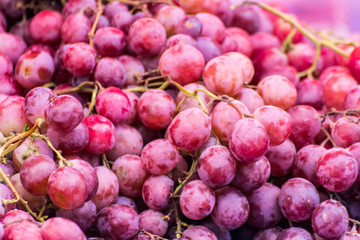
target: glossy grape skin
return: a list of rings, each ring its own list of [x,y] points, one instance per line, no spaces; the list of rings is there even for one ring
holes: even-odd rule
[[[295,240],[299,239],[304,240],[311,240],[313,239],[310,233],[304,229],[303,228],[295,227],[290,227],[290,228],[283,230],[276,239],[277,240]]]
[[[23,39],[13,34],[4,32],[0,34],[0,52],[6,56],[11,60],[13,64],[15,64],[20,56],[21,55],[22,55],[26,48],[26,44]]]
[[[158,130],[166,128],[170,123],[175,112],[176,106],[174,99],[166,92],[160,89],[153,89],[146,92],[141,95],[138,104],[138,115],[140,120],[145,126],[149,128]]]
[[[297,95],[296,89],[294,86],[287,78],[275,75],[274,76],[270,76],[263,79],[259,82],[258,87],[258,91],[259,95],[263,98],[265,105],[272,105],[286,110],[294,105],[296,101]]]
[[[14,165],[15,169],[19,172],[20,172],[21,167],[26,159],[31,156],[37,154],[43,154],[48,156],[53,159],[54,159],[54,154],[52,150],[48,147],[48,145],[45,140],[35,138],[32,142],[30,139],[26,139],[20,146],[13,151],[12,158]]]
[[[1,184],[0,182],[0,199],[5,200],[11,200],[15,198],[15,197],[11,190],[4,184]],[[14,209],[15,208],[15,204],[6,204],[5,206],[1,200],[0,205],[0,217],[2,218],[5,213],[9,211]]]
[[[322,86],[320,81],[313,79],[304,79],[298,84],[297,89],[297,104],[308,105],[312,106],[313,107],[318,110],[322,109],[323,104],[322,97]]]
[[[206,149],[201,153],[197,169],[200,178],[204,183],[213,188],[217,188],[222,187],[227,185],[231,182],[235,175],[236,169],[236,163],[230,152],[226,147],[217,145],[218,146],[213,146]]]
[[[63,43],[87,42],[89,37],[88,33],[91,29],[91,25],[89,20],[84,14],[80,13],[75,13],[77,14],[72,14],[67,17],[64,21],[61,27],[61,38]]]
[[[253,49],[249,34],[247,32],[240,28],[234,27],[228,27],[230,28],[226,28],[226,39],[230,39],[235,44],[235,48],[230,51],[232,51],[241,53],[248,57],[250,57],[252,53]],[[224,44],[225,40],[223,43]]]
[[[283,229],[279,227],[272,227],[274,228],[269,228],[262,230],[258,231],[255,235],[253,239],[254,240],[276,240],[278,236],[282,231]]]
[[[158,54],[161,50],[165,44],[166,38],[166,32],[163,26],[159,22],[154,19],[150,18],[143,18],[134,22],[130,27],[129,32],[127,37],[128,41],[128,45],[129,51],[136,55],[147,56],[154,56]]]
[[[113,27],[119,29],[125,33],[127,34],[129,31],[132,24],[137,20],[138,20],[130,11],[126,10],[125,10],[115,14],[111,19],[110,24]],[[147,17],[146,15],[143,17]]]
[[[237,62],[237,64],[242,66],[244,74],[244,83],[249,83],[252,79],[254,75],[254,67],[252,62],[251,62],[250,58],[243,54],[238,52],[230,52],[223,54],[223,55],[231,58]]]
[[[192,15],[186,15],[184,19],[177,24],[176,29],[176,33],[185,34],[190,36],[194,38],[196,38],[200,36],[202,29],[202,24],[201,22],[196,16]]]
[[[62,23],[62,17],[60,13],[56,11],[50,10],[43,10],[35,15],[33,19],[31,20],[30,25],[30,32],[33,39],[40,42],[49,44],[58,42],[60,39],[60,34]]]
[[[199,220],[204,218],[210,214],[214,208],[215,204],[215,194],[213,190],[203,182],[200,180],[195,180],[186,184],[181,193],[179,202],[182,213],[188,218],[195,220]]]
[[[57,237],[54,239],[65,239],[82,240],[85,238],[85,234],[82,231],[79,226],[75,223],[67,219],[60,217],[55,217],[47,220],[42,224],[40,230],[42,239],[45,240],[53,240],[55,235]]]
[[[86,43],[79,42],[77,43],[72,44],[65,50],[64,55],[64,65],[66,69],[67,70],[76,76],[84,76],[92,73],[95,67],[96,63],[96,53],[93,47]]]
[[[286,65],[287,66],[283,66],[279,65],[281,66],[274,66],[273,68],[269,69],[261,75],[261,79],[272,75],[278,75],[282,76],[286,78],[287,78],[296,88],[300,81],[297,70],[292,66]]]
[[[83,120],[89,130],[89,141],[85,148],[89,152],[95,154],[101,154],[106,152],[113,148],[116,140],[115,135],[115,128],[111,121],[104,117],[99,115],[90,115]]]
[[[225,26],[221,20],[216,16],[210,13],[199,13],[195,15],[200,21],[202,26],[202,30],[201,31],[200,36],[204,37],[208,37],[216,42],[220,43],[224,40],[225,36]]]
[[[201,52],[194,47],[186,44],[178,44],[168,49],[162,54],[160,58],[159,63],[160,70],[162,75],[169,75],[172,80],[182,85],[185,85],[191,83],[196,82],[200,79],[205,65],[205,61],[203,56]]]
[[[126,48],[126,42],[127,44],[126,36],[122,30],[112,27],[104,27],[106,28],[101,28],[96,31],[93,41],[94,41],[94,47],[95,49],[101,56],[106,57],[115,57],[119,56],[125,52]]]
[[[251,163],[246,164],[238,162],[234,179],[232,180],[231,184],[243,192],[249,192],[254,190],[260,187],[267,181],[270,176],[270,164],[266,157],[262,156],[257,162]]]
[[[180,239],[183,240],[181,239],[197,240],[217,240],[217,238],[215,234],[207,228],[203,226],[194,226],[187,228],[183,233],[183,238]]]
[[[293,125],[292,120],[290,116],[287,112],[280,108],[272,106],[264,106],[259,108],[254,111],[254,119],[259,121],[266,129],[269,136],[271,146],[272,145],[278,145],[284,142],[290,135],[292,131]]]
[[[264,106],[264,102],[262,98],[260,96],[255,90],[248,88],[242,88],[239,92],[234,98],[244,103],[248,109],[250,113],[252,113],[258,108]]]
[[[185,18],[186,15],[183,9],[179,7],[175,6],[164,6],[158,11],[154,17],[158,22],[162,24],[168,36],[170,36],[174,34],[177,26],[179,22],[182,22]]]
[[[213,59],[209,61],[206,65],[204,69],[203,76],[203,80],[206,88],[217,95],[224,95],[235,96],[240,90],[245,80],[244,77],[244,72],[243,68],[239,68],[237,61],[232,58],[228,56],[221,56]]]
[[[284,20],[280,18],[274,23],[274,35],[278,37],[281,40],[279,41],[284,41],[285,39],[288,35],[293,29],[293,27],[289,23]],[[298,31],[296,29],[296,32],[293,38],[293,43],[299,43],[303,39],[303,35]],[[298,22],[300,22],[299,21],[296,16],[292,15],[291,14],[291,18],[292,18]]]
[[[99,211],[105,207],[115,202],[116,199],[119,194],[119,183],[117,177],[114,172],[107,168],[103,166],[99,166],[94,168],[97,176],[99,184],[96,193],[91,200],[95,203],[97,210],[98,211]]]
[[[9,58],[5,55],[1,53],[0,54],[0,75],[3,76],[11,76],[13,72],[13,64]]]
[[[311,45],[304,43],[298,43],[296,44],[295,44],[293,49],[290,50],[287,54],[289,60],[289,64],[293,66],[300,72],[305,70],[311,67],[315,58],[316,52],[315,47],[314,49]],[[319,58],[316,68],[320,72],[323,67],[323,65],[322,58]]]
[[[350,146],[351,145],[360,141],[360,128],[358,124],[357,123],[357,117],[349,116],[345,116],[347,117],[342,117],[337,120],[333,126],[331,130],[331,136],[337,146],[345,148]]]
[[[87,197],[85,201],[88,201],[93,198],[98,189],[99,183],[98,177],[93,167],[87,162],[83,160],[77,159],[72,159],[74,160],[70,160],[70,162],[72,166],[71,167],[79,171],[83,176],[85,180],[87,188]]]
[[[360,54],[360,48],[358,47],[356,47],[351,53],[350,57],[349,58],[347,66],[350,70],[352,74],[357,80],[358,81],[360,81],[360,66],[358,62],[358,61]]]
[[[270,33],[262,32],[259,32],[252,34],[250,37],[253,49],[253,56],[257,55],[260,52],[265,49],[270,48],[279,48],[281,45],[279,39],[274,35]]]
[[[120,123],[129,116],[131,107],[129,99],[125,93],[121,89],[114,87],[108,87],[99,93],[96,98],[95,107],[98,114],[105,117],[110,120],[114,125]]]
[[[68,131],[72,130],[79,125],[83,118],[83,108],[81,103],[74,97],[70,95],[61,95],[54,98],[48,105],[45,111],[45,119],[48,125],[60,131]]]
[[[129,197],[137,197],[141,196],[142,190],[143,185],[145,181],[149,176],[149,173],[145,171],[141,163],[141,157],[134,155],[127,154],[118,158],[117,158],[112,167],[113,171],[117,177],[119,184],[119,192],[123,195]]]
[[[239,120],[235,123],[229,138],[229,146],[230,150],[233,155],[239,162],[244,163],[252,163],[259,160],[266,152],[269,146],[269,137],[264,126],[258,121],[254,119],[250,118],[244,118]]]
[[[347,150],[351,153],[357,162],[358,164],[359,169],[358,174],[360,171],[360,143],[358,142],[359,143],[355,143],[350,146]],[[360,177],[359,173],[356,181],[358,181],[356,182],[360,181]]]
[[[326,151],[320,158],[317,165],[316,170],[316,175],[318,180],[323,187],[331,191],[336,192],[340,192],[345,190],[349,188],[355,181],[357,177],[358,173],[358,164],[354,157],[352,156],[350,152],[340,148],[335,148]],[[341,173],[341,175],[338,174]]]
[[[168,222],[161,217],[165,216],[160,212],[149,209],[142,212],[139,216],[139,228],[158,236],[164,236],[166,233],[168,229]]]
[[[23,132],[23,131],[25,124],[27,124],[31,127],[31,123],[27,120],[26,115],[24,109],[24,103],[25,99],[23,97],[17,96],[10,96],[3,100],[0,104],[0,129],[2,133],[6,136],[7,136],[12,132],[19,133]]]
[[[343,107],[345,110],[348,109],[359,109],[360,107],[360,88],[358,85],[350,90],[346,96]]]
[[[87,188],[86,181],[84,177],[81,172],[73,168],[69,167],[61,167],[52,172],[48,180],[47,190],[50,198],[54,204],[62,208],[67,209],[73,209],[78,207],[82,205],[85,201],[88,193]]]
[[[126,76],[126,73],[124,68],[120,61],[118,59],[114,58],[106,57],[102,57],[98,62],[95,68],[94,73],[94,79],[100,83],[103,87],[109,87],[111,86],[120,88],[124,85]]]
[[[25,95],[24,109],[26,116],[26,117],[31,123],[35,124],[37,118],[44,118],[45,116],[45,111],[47,107],[48,104],[57,96],[54,91],[48,88],[42,87],[37,87],[32,89]]]
[[[179,148],[183,150],[189,151],[197,149],[203,145],[209,137],[211,133],[211,127],[210,118],[203,112],[199,109],[195,108],[189,108],[177,114],[173,119],[168,127],[169,135],[170,140]]]
[[[67,209],[63,209],[61,208],[56,211],[56,217],[60,217],[68,219],[74,222],[80,227],[82,231],[86,231],[95,223],[96,217],[96,206],[91,200],[84,203],[84,204],[77,208],[69,210]]]
[[[150,208],[154,210],[161,211],[166,209],[169,208],[171,200],[171,194],[173,190],[174,186],[174,182],[170,178],[165,175],[153,176],[155,175],[151,176],[144,182],[142,190],[142,197],[146,205]]]
[[[115,128],[115,135],[116,139],[114,147],[106,153],[107,158],[112,161],[114,161],[118,158],[126,154],[129,154],[140,155],[141,151],[143,147],[143,139],[139,131],[131,126],[124,124],[118,124]]]
[[[10,76],[0,75],[0,83],[2,87],[0,90],[0,94],[8,96],[15,95],[23,95],[23,89],[19,83],[13,78]],[[1,61],[0,63],[1,65]]]
[[[278,187],[270,183],[266,183],[259,188],[253,191],[246,194],[246,199],[247,197],[249,203],[250,209],[248,220],[248,224],[257,228],[267,228],[275,226],[282,218],[283,216],[278,202],[280,191]]]
[[[246,114],[250,114],[250,113],[246,106],[241,102],[237,100],[233,100],[231,103],[221,102],[216,105],[213,110],[211,116],[211,120],[212,130],[216,135],[224,144],[228,144],[229,140],[233,127],[238,120],[242,119],[241,113]]]
[[[271,166],[271,176],[284,176],[290,172],[292,168],[294,161],[296,153],[296,149],[294,144],[290,139],[286,139],[282,144],[274,146],[270,146],[266,154],[265,155],[269,161]]]
[[[218,225],[228,230],[232,230],[239,227],[245,223],[248,218],[249,214],[249,204],[244,194],[243,194],[238,190],[232,187],[227,186],[227,187],[222,188],[215,191],[216,199],[215,205],[213,210],[211,213],[211,217],[214,222]]]
[[[340,202],[333,200],[326,200],[318,205],[314,211],[312,217],[311,221],[312,227],[315,233],[324,238],[329,239],[337,239],[341,237],[346,232],[348,227],[349,217],[348,213],[346,209]]]
[[[125,86],[132,85],[136,84],[136,81],[135,76],[145,73],[145,69],[142,63],[137,59],[129,55],[123,55],[118,58],[119,62],[120,61],[124,68],[125,72],[125,82],[124,84]]]
[[[115,204],[120,204],[128,206],[132,208],[136,211],[137,211],[137,207],[134,200],[131,198],[123,196],[119,196],[116,201]]]
[[[193,107],[197,107],[195,108],[203,109],[202,108],[198,100],[193,98],[186,98],[185,94],[181,91],[180,90],[176,98],[176,103],[180,112],[184,110]],[[211,98],[206,93],[199,91],[198,90],[197,95],[207,108],[207,112],[211,112],[213,105],[212,103],[211,105]],[[183,88],[190,92],[195,92],[196,89],[200,89],[207,90],[206,88],[203,84],[197,83],[192,83],[185,85]],[[179,106],[180,102],[182,104]]]
[[[326,149],[320,146],[316,145],[307,145],[299,150],[296,154],[295,160],[292,169],[293,174],[295,177],[299,177],[304,178],[308,180],[316,187],[320,186],[320,184],[316,176],[316,167],[317,163],[322,155],[326,152]]]
[[[34,218],[28,213],[24,211],[16,209],[15,209],[8,212],[2,217],[1,222],[2,224],[6,225],[11,224],[17,221],[25,220],[34,221]]]
[[[6,226],[5,225],[3,240],[20,239],[39,240],[43,240],[42,236],[40,232],[40,229],[36,223],[31,222],[27,220],[23,220],[23,221],[13,223]]]
[[[20,170],[20,176],[22,184],[26,190],[33,194],[38,195],[43,195],[47,194],[48,179],[52,173],[52,172],[56,170],[56,165],[53,159],[45,155],[40,154],[36,154],[26,159]]]

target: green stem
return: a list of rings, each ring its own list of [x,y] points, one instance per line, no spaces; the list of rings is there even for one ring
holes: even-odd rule
[[[77,86],[72,88],[66,89],[57,90],[54,92],[58,95],[71,93],[81,91],[84,87],[88,85],[89,86],[94,86],[95,84],[95,82],[90,81],[86,81],[84,82],[83,82]]]

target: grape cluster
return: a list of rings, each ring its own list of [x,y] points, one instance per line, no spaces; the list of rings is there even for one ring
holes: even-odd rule
[[[300,19],[288,13],[281,5],[235,0],[107,0],[72,0],[64,1],[0,0],[0,240],[22,239],[27,240],[131,240],[246,240],[339,240],[360,239],[360,213],[360,40],[356,34],[343,38],[313,31]]]

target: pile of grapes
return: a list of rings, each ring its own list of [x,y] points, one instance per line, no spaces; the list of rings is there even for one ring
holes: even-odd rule
[[[0,0],[0,240],[128,240],[231,240],[360,240],[360,35],[352,34],[344,39],[329,31],[314,30],[295,16],[287,13],[281,5],[235,0],[80,0],[58,1]]]

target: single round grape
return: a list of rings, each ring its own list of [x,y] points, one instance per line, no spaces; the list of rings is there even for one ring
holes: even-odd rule
[[[296,87],[298,86],[300,80],[298,74],[297,70],[293,67],[288,65],[284,66],[280,66],[282,65],[278,66],[274,66],[273,68],[269,69],[262,74],[261,79],[273,75],[278,75],[282,76],[286,78]]]
[[[124,10],[122,11],[117,13],[112,17],[111,22],[111,26],[117,29],[119,29],[125,33],[128,34],[129,31],[132,24],[137,20],[139,20],[134,16],[137,14],[133,15],[129,10]],[[146,14],[143,18],[148,17]]]
[[[270,164],[266,157],[264,156],[257,161],[253,163],[246,163],[248,164],[237,162],[237,167],[235,176],[231,184],[243,192],[249,192],[254,190],[260,187],[267,181],[270,176]]]
[[[260,15],[262,13],[260,9],[256,6],[252,5],[245,5],[236,9],[235,12],[232,22],[233,26],[239,27],[251,34],[258,32],[261,24]]]
[[[47,190],[50,198],[53,203],[58,206],[65,209],[73,209],[78,207],[82,205],[85,201],[88,193],[87,188],[86,181],[84,177],[81,172],[74,168],[70,167],[61,167],[52,172],[48,180]]]
[[[227,187],[222,188],[215,191],[216,199],[214,208],[211,213],[211,217],[214,222],[218,225],[226,229],[231,230],[235,229],[241,226],[245,223],[248,218],[250,209],[249,208],[249,204],[244,194],[243,194],[238,190],[232,187],[227,186]]]
[[[168,93],[163,90],[157,89],[153,89],[146,92],[141,95],[138,104],[138,110],[139,118],[142,123],[149,128],[158,130],[166,128],[170,123],[174,114],[176,109],[176,105],[174,100]]]
[[[70,95],[61,95],[54,98],[48,105],[45,111],[45,119],[48,125],[60,131],[68,131],[72,130],[79,125],[82,120],[84,115],[83,110],[82,104],[74,97]]]
[[[139,99],[139,98],[134,92],[126,91],[126,89],[125,88],[124,92],[127,96],[129,99],[131,107],[130,108],[130,112],[129,116],[125,119],[124,119],[123,123],[126,124],[132,124],[136,121],[138,117],[137,106]]]
[[[196,38],[200,36],[202,29],[202,24],[201,22],[196,16],[192,15],[186,15],[184,19],[178,23],[176,27],[176,33],[189,35],[190,36],[194,38]]]
[[[165,49],[168,49],[176,45],[181,45],[185,44],[189,45],[193,47],[196,47],[197,43],[195,39],[190,36],[186,34],[184,34],[178,33],[180,34],[176,34],[168,38],[166,42]]]
[[[44,87],[37,87],[32,89],[25,95],[24,109],[26,116],[26,117],[31,123],[35,124],[37,118],[45,118],[45,110],[47,109],[47,105],[57,96],[55,92],[52,90],[48,88]]]
[[[199,220],[204,218],[210,214],[214,208],[215,204],[215,194],[213,190],[203,182],[200,180],[195,180],[186,184],[181,193],[180,198],[180,207],[183,214],[188,218],[195,220]]]
[[[56,211],[56,217],[60,217],[68,219],[74,222],[80,227],[82,231],[86,232],[95,222],[97,213],[95,204],[90,200],[90,201],[85,202],[84,204],[77,208],[69,210],[70,209],[63,209],[61,208]]]
[[[214,233],[207,228],[203,226],[191,226],[184,231],[182,235],[183,237],[179,239],[182,240],[186,240],[184,239],[195,240],[216,240],[218,239]]]
[[[221,52],[220,47],[217,42],[207,37],[198,37],[196,41],[196,47],[203,55],[205,62],[206,63],[210,61],[212,59],[221,55]]]
[[[347,211],[345,207],[339,202],[335,200],[327,200],[320,203],[313,212],[311,220],[312,228],[316,234],[326,239],[337,239],[341,237],[346,232],[348,228],[349,216]]]
[[[124,68],[125,72],[125,82],[124,84],[125,86],[134,85],[136,84],[136,76],[140,75],[145,73],[145,69],[142,63],[137,59],[129,55],[123,55],[118,58],[119,62],[120,61]]]
[[[166,209],[169,208],[171,201],[171,194],[173,190],[174,186],[174,182],[170,178],[165,175],[154,176],[154,175],[146,179],[146,180],[143,185],[142,190],[142,197],[146,205],[150,208],[154,210],[161,211]]]
[[[235,96],[239,92],[242,87],[245,80],[244,77],[244,72],[243,67],[239,67],[238,63],[232,58],[228,56],[221,56],[213,59],[209,61],[206,65],[204,69],[203,76],[204,83],[207,89],[214,93],[218,95],[224,95]]]
[[[64,58],[64,66],[66,70],[67,70],[76,76],[84,76],[92,73],[95,67],[96,63],[96,53],[93,47],[86,43],[79,42],[77,43],[72,44],[67,48],[65,50],[64,55],[63,60]]]
[[[360,127],[357,123],[357,117],[347,116],[346,117],[342,117],[336,121],[334,125],[331,130],[331,136],[337,146],[345,148],[348,147],[353,144],[360,141]]]
[[[12,191],[4,184],[0,183],[0,199],[3,200],[11,200],[15,198],[15,197]],[[2,218],[5,213],[9,211],[14,209],[15,207],[15,203],[9,204],[4,205],[2,201],[0,203],[0,218]]]
[[[250,57],[252,54],[253,49],[251,41],[250,36],[247,32],[240,28],[234,27],[229,27],[225,29],[226,37],[227,38],[234,42],[235,46],[236,47],[230,51],[239,52],[245,55],[245,56]]]
[[[161,236],[161,237],[165,235],[168,229],[168,221],[163,219],[164,215],[160,212],[149,209],[142,212],[139,216],[139,229],[142,229],[155,235]]]
[[[311,67],[315,58],[316,54],[316,49],[309,44],[305,43],[298,43],[294,45],[294,47],[287,54],[289,62],[290,65],[295,67],[299,72],[304,71]],[[323,63],[322,58],[319,58],[317,63],[316,70],[321,71],[323,67]]]
[[[125,83],[126,75],[125,69],[121,62],[118,59],[114,58],[107,57],[103,57],[98,61],[94,71],[94,79],[100,83],[103,87],[111,87],[109,86],[121,88],[124,84]]]
[[[308,105],[309,105],[319,110],[323,107],[322,94],[322,86],[320,81],[313,79],[304,79],[298,84],[297,89],[297,104]]]
[[[128,35],[128,45],[130,52],[131,52],[137,55],[146,56],[154,56],[159,53],[165,44],[166,38],[166,32],[163,26],[159,22],[154,19],[150,18],[143,18],[134,22],[130,27]]]
[[[0,33],[0,52],[9,58],[12,62],[14,64],[16,63],[18,59],[23,53],[26,49],[26,44],[24,40],[20,37],[10,33],[2,32],[4,33]]]
[[[276,186],[270,183],[266,183],[259,188],[253,191],[246,194],[246,197],[249,203],[250,209],[248,220],[248,224],[257,228],[267,228],[275,226],[283,217],[278,201],[279,199],[280,189]]]
[[[313,239],[310,233],[304,229],[303,228],[295,227],[290,227],[290,228],[283,230],[276,239],[277,240],[295,240],[299,239],[306,240],[311,240]]]
[[[104,27],[106,28],[101,28],[96,31],[93,41],[94,43],[94,47],[98,53],[102,56],[107,57],[115,57],[119,56],[125,52],[126,48],[126,36],[122,30],[112,27]]]
[[[1,222],[2,224],[6,225],[11,224],[15,222],[25,220],[34,221],[34,218],[28,213],[24,211],[16,209],[15,209],[8,212],[2,217]]]
[[[94,168],[97,176],[98,178],[98,188],[96,192],[96,193],[91,200],[95,203],[97,210],[98,211],[99,211],[105,207],[115,202],[116,199],[119,194],[119,183],[117,177],[114,172],[109,169],[108,168],[103,166],[99,166]]]
[[[245,105],[248,109],[250,113],[252,113],[258,108],[264,106],[264,102],[262,98],[260,96],[255,90],[248,88],[242,88],[239,92],[235,97],[235,98],[245,104]]]
[[[320,184],[316,176],[316,167],[318,162],[320,158],[326,151],[324,147],[316,145],[307,145],[299,150],[296,154],[294,163],[292,168],[293,174],[295,177],[299,177],[304,178],[310,181],[315,187],[319,187],[321,185]]]
[[[329,66],[329,67],[323,70],[319,77],[319,82],[323,85],[329,80],[334,77],[338,77],[342,75],[343,74],[351,74],[349,68],[342,66]]]
[[[3,100],[0,104],[0,131],[6,136],[7,136],[11,133],[19,133],[23,132],[23,131],[25,124],[31,126],[31,124],[27,118],[24,109],[24,104],[25,100],[23,97],[19,96],[10,96]]]
[[[122,239],[126,240],[131,239],[136,235],[139,230],[139,216],[135,210],[125,205],[113,204],[101,210],[98,214],[96,222],[96,226],[102,236],[108,239]]]
[[[57,239],[64,239],[81,240],[85,239],[85,235],[77,224],[72,221],[69,220],[61,217],[54,217],[45,221],[41,226],[40,230],[42,239],[45,240],[53,240],[55,235]]]
[[[244,83],[249,83],[252,79],[254,75],[254,68],[253,64],[250,59],[250,58],[243,54],[238,52],[229,52],[227,53],[226,53],[222,56],[227,56],[233,59],[237,62],[237,64],[242,66],[244,74]]]
[[[106,155],[109,160],[114,161],[118,158],[126,154],[129,154],[140,155],[141,152],[143,147],[143,139],[139,131],[131,126],[124,124],[118,124],[115,128],[115,135],[116,139],[114,147],[106,153]]]
[[[18,239],[40,240],[43,240],[40,229],[36,223],[28,221],[29,220],[22,220],[24,221],[15,222],[6,226],[5,225],[3,240]]]
[[[262,230],[258,231],[255,235],[253,239],[254,240],[276,240],[278,236],[279,236],[283,229],[279,227],[272,227],[274,228],[269,228]]]
[[[269,146],[269,137],[264,126],[258,121],[254,119],[250,118],[244,118],[237,121],[232,129],[229,139],[229,147],[231,152],[238,161],[244,163],[250,163],[258,161],[266,152]]]
[[[114,125],[120,123],[129,116],[131,107],[129,99],[125,93],[121,89],[114,87],[108,87],[103,90],[97,95],[95,105],[96,110],[98,114],[105,117],[110,120]]]
[[[23,95],[23,89],[19,83],[13,78],[11,76],[1,75],[0,76],[0,83],[2,87],[0,90],[0,94],[2,94],[7,96],[18,95]],[[1,61],[0,63],[1,65]]]
[[[265,156],[266,156],[270,163],[271,167],[271,175],[274,176],[284,176],[290,172],[293,166],[294,161],[296,153],[296,149],[294,144],[290,139],[286,139],[282,144],[275,146],[271,146],[268,150]]]
[[[56,170],[56,165],[54,160],[46,155],[40,154],[36,154],[26,159],[20,170],[20,175],[21,181],[25,189],[31,193],[37,195],[44,195],[48,192],[47,188],[48,184],[48,180],[52,172]]]
[[[168,128],[170,141],[175,144],[179,148],[186,151],[186,150],[191,151],[200,148],[206,141],[209,137],[211,132],[211,127],[210,118],[203,112],[197,108],[189,108],[177,114],[173,119]]]
[[[359,102],[360,96],[360,88],[359,86],[355,86],[357,87],[352,88],[348,93],[345,99],[343,107],[345,109],[359,109],[360,107],[360,100]]]
[[[242,119],[242,114],[250,114],[248,108],[241,102],[237,100],[233,100],[231,103],[219,102],[214,108],[211,115],[211,120],[212,130],[216,135],[224,144],[228,144],[229,140],[233,127],[238,120]]]
[[[116,201],[115,203],[118,204],[122,204],[130,207],[137,211],[137,207],[134,200],[131,198],[123,196],[119,196]]]
[[[359,143],[355,143],[351,145],[348,149],[348,150],[353,156],[357,162],[358,164],[359,169],[358,174],[360,171],[360,143],[358,142]],[[359,182],[360,180],[360,176],[359,173],[356,181]]]
[[[77,14],[72,14],[65,19],[61,27],[61,38],[63,43],[68,43],[87,42],[89,38],[88,32],[89,33],[91,29],[91,27],[90,20],[83,14],[81,13],[75,13]]]
[[[174,81],[182,85],[184,85],[195,82],[199,81],[201,77],[205,64],[204,58],[201,52],[194,47],[186,44],[178,44],[168,49],[162,54],[160,58],[159,63],[160,70],[162,75],[168,75]]]
[[[145,181],[149,176],[149,173],[145,171],[141,163],[141,159],[139,156],[128,154],[120,157],[116,160],[112,166],[112,169],[118,179],[119,185],[119,193],[128,197],[137,197],[141,196],[142,190],[143,185]]]
[[[40,42],[49,44],[58,42],[60,39],[60,34],[62,23],[62,17],[60,13],[56,11],[50,10],[43,10],[35,15],[33,19],[31,20],[29,28],[32,38],[37,41]]]
[[[194,107],[201,109],[202,109],[200,103],[197,99],[193,98],[187,98],[185,94],[181,91],[180,90],[176,98],[176,102],[178,109],[179,112],[189,108]],[[198,90],[197,95],[204,104],[206,107],[208,112],[211,112],[213,105],[209,96],[209,95],[204,92],[199,91]],[[192,83],[185,85],[183,88],[190,92],[195,92],[196,89],[200,89],[207,90],[205,86],[203,84],[197,83]]]
[[[89,141],[85,148],[89,152],[95,154],[101,154],[106,152],[113,148],[115,144],[115,128],[112,122],[106,118],[102,116],[98,115],[90,115],[84,119],[84,122],[88,128],[89,132]]]
[[[116,1],[114,2],[110,2],[104,6],[104,15],[110,19],[117,13],[120,12],[128,10],[128,6],[125,4],[121,2]]]
[[[265,128],[269,136],[271,146],[272,145],[278,145],[284,142],[290,135],[292,131],[293,125],[292,120],[290,116],[287,112],[280,108],[273,106],[262,106],[254,111],[254,119],[260,122]]]
[[[202,26],[202,29],[200,35],[202,37],[208,37],[216,42],[220,43],[224,40],[225,36],[225,29],[226,29],[224,24],[216,15],[209,13],[202,12],[204,13],[199,13],[195,15],[200,21]]]
[[[180,22],[184,21],[186,15],[183,9],[179,7],[175,6],[164,6],[158,11],[154,17],[159,23],[163,25],[168,36],[170,36],[174,34],[176,29],[176,27]]]
[[[345,190],[349,188],[354,183],[357,178],[358,172],[358,164],[352,154],[346,150],[339,148],[332,148],[334,149],[327,150],[320,158],[317,164],[316,169],[316,175],[318,180],[323,187],[331,191],[336,192],[340,192]]]
[[[95,15],[95,11],[97,8],[96,1],[92,0],[82,0],[78,1],[72,1],[66,2],[63,8],[62,13],[63,18],[66,19],[69,15],[80,12],[80,11],[84,11],[84,14],[87,16]]]

